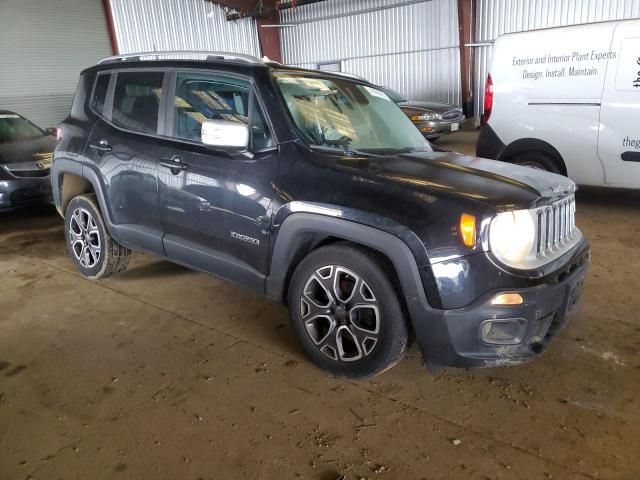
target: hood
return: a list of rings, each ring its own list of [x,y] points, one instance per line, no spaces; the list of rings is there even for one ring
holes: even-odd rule
[[[11,164],[33,162],[39,160],[34,154],[51,154],[56,146],[56,141],[55,137],[46,135],[38,138],[7,143],[0,143],[0,164]]]
[[[406,101],[398,104],[403,110],[407,111],[411,111],[412,114],[419,113],[426,110],[433,111],[437,113],[444,113],[456,109],[460,108],[452,105],[434,102],[422,101]]]
[[[433,195],[463,198],[480,203],[496,211],[533,208],[554,201],[576,191],[574,182],[565,177],[544,171],[503,162],[462,155],[450,152],[421,152],[394,156],[366,157],[342,157],[336,163],[335,167],[349,169],[351,174],[384,183],[392,183]]]

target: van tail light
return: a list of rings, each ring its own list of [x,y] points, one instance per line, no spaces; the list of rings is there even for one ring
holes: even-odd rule
[[[481,118],[481,122],[483,125],[487,123],[491,115],[493,105],[494,95],[493,82],[490,73],[487,78],[485,89],[484,102],[484,112]]]

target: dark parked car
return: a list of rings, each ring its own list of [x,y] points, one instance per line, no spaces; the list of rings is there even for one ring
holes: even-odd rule
[[[116,56],[82,72],[70,116],[63,123],[52,169],[55,204],[63,217],[70,256],[82,275],[97,279],[126,269],[132,249],[146,251],[237,283],[288,305],[293,329],[309,357],[321,367],[341,376],[362,377],[380,373],[402,359],[412,329],[428,365],[469,367],[514,364],[539,356],[577,308],[590,255],[587,241],[575,224],[574,182],[564,177],[509,164],[433,150],[394,102],[372,84],[327,73],[290,68],[241,55],[212,54],[204,59],[175,59],[176,52]]]
[[[56,143],[54,130],[43,130],[25,118],[13,112],[5,110],[0,110],[0,210],[6,210],[24,206],[52,201],[52,196],[50,180],[50,167],[53,153]]]
[[[466,118],[461,108],[446,104],[435,102],[409,100],[398,92],[386,87],[378,87],[382,90],[394,101],[411,120],[425,137],[430,140],[435,140],[441,136],[454,132],[459,131]]]

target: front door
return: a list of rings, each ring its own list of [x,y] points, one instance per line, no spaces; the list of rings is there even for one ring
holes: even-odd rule
[[[169,105],[173,105],[172,111],[167,113],[167,121],[173,141],[165,148],[159,171],[159,202],[164,234],[163,244],[167,256],[174,260],[203,270],[258,290],[264,289],[264,277],[267,271],[269,233],[272,215],[273,181],[277,171],[277,152],[257,98],[248,79],[216,73],[192,72],[175,72],[171,84],[175,94],[173,100],[169,96]],[[243,153],[231,153],[206,147],[201,141],[201,124],[206,119],[222,119],[251,124],[252,132],[248,151]]]
[[[83,167],[96,170],[96,177],[105,183],[101,186],[106,197],[109,216],[113,224],[118,241],[159,254],[163,254],[162,243],[162,230],[158,203],[157,174],[160,151],[158,147],[158,123],[164,74],[160,71],[122,71],[117,73],[99,75],[94,90],[92,108],[98,115],[98,119],[92,130],[85,154],[91,160]],[[107,85],[111,92],[107,101]]]
[[[613,186],[640,188],[640,20],[621,23],[615,28],[611,49],[616,55],[615,59],[610,57],[607,70],[607,76],[602,98],[598,147],[599,156],[605,168],[606,184]]]

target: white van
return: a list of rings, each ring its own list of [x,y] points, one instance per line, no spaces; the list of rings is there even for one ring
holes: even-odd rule
[[[492,66],[487,81],[482,129],[477,143],[477,156],[502,160],[548,170],[568,176],[578,184],[629,188],[640,188],[640,19],[562,27],[504,35],[495,40]]]

